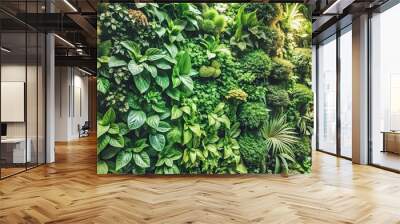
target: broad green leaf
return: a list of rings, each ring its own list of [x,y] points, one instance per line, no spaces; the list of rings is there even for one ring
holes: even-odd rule
[[[109,40],[101,42],[98,46],[98,58],[101,58],[102,56],[106,56],[110,55],[110,50],[112,45],[111,40]]]
[[[117,171],[124,167],[130,162],[132,158],[132,153],[130,152],[122,151],[118,153],[116,160],[116,169]]]
[[[165,165],[171,167],[173,166],[173,160],[172,160],[168,158],[166,158],[165,161]]]
[[[181,80],[179,78],[179,67],[177,66],[175,66],[173,70],[172,76],[172,80],[173,88],[174,88],[178,87],[181,83]]]
[[[164,135],[160,134],[151,135],[153,134],[149,135],[149,141],[151,146],[157,151],[162,151],[165,145],[166,141]]]
[[[190,159],[192,163],[195,163],[197,155],[196,151],[192,150],[191,150],[189,154]]]
[[[143,151],[139,154],[133,154],[133,158],[137,166],[141,167],[142,168],[146,168],[150,167],[150,158],[148,154],[144,151]]]
[[[98,77],[97,80],[97,90],[102,93],[104,94],[107,93],[110,86],[110,84],[108,80],[104,78],[100,77]]]
[[[178,89],[167,89],[166,93],[167,93],[168,96],[177,101],[181,100],[180,99],[181,93]]]
[[[133,150],[131,151],[138,153],[142,151],[143,151],[143,149],[147,148],[149,145],[146,143],[147,139],[140,139],[135,142],[135,147],[131,149]]]
[[[173,58],[175,58],[178,52],[178,47],[177,49],[176,45],[172,44],[168,44],[170,45],[164,43],[164,45],[169,53]]]
[[[139,128],[145,123],[146,119],[146,114],[142,111],[141,111],[134,110],[129,112],[127,120],[128,128],[131,130],[137,129]]]
[[[109,143],[110,145],[115,147],[118,148],[123,148],[124,146],[125,141],[123,137],[124,136],[118,135],[114,136],[112,136]]]
[[[158,113],[164,113],[168,110],[167,109],[164,103],[162,102],[158,102],[157,104],[153,104],[151,105],[152,109]]]
[[[124,66],[128,64],[125,61],[114,56],[113,56],[109,58],[108,66],[111,68],[116,67]]]
[[[245,167],[243,163],[239,163],[241,164],[237,165],[236,170],[239,174],[246,174],[248,172],[246,166]]]
[[[128,65],[128,69],[133,76],[134,76],[142,72],[144,69],[142,65],[138,65],[134,60],[131,60]]]
[[[188,131],[190,130],[186,130],[184,131],[183,140],[183,144],[185,145],[191,141],[192,139],[192,132]]]
[[[103,150],[100,154],[100,157],[105,160],[108,160],[114,157],[120,150],[120,148],[111,147],[107,147],[107,148]]]
[[[180,76],[179,78],[184,85],[191,91],[193,91],[194,86],[193,81],[191,77],[187,75],[188,76]]]
[[[157,77],[157,68],[155,66],[146,64],[145,62],[144,65],[143,63],[145,69],[150,73],[153,78]]]
[[[127,40],[129,41],[123,41],[122,40],[121,45],[129,51],[130,55],[136,57],[140,57],[140,53],[139,46],[133,41]]]
[[[165,75],[158,75],[155,79],[155,81],[162,89],[163,90],[167,89],[169,87],[170,83],[169,77]]]
[[[166,112],[160,115],[160,120],[163,120],[169,117],[170,117],[170,113],[171,112],[167,111]]]
[[[147,75],[139,74],[135,76],[134,77],[134,81],[135,85],[141,94],[145,92],[149,89],[151,80],[150,81],[150,77]]]
[[[138,100],[135,96],[128,94],[127,98],[128,104],[131,109],[140,110],[141,108],[139,104]]]
[[[169,123],[162,121],[160,121],[158,127],[155,129],[159,132],[160,132],[164,133],[169,131],[170,129],[171,131],[171,127]]]
[[[157,129],[157,128],[159,125],[160,121],[160,117],[158,115],[155,115],[148,117],[146,121],[147,124],[151,127],[155,129]]]
[[[223,111],[223,109],[225,105],[226,104],[222,102],[218,104],[214,110],[214,113],[218,113],[222,111]]]
[[[173,64],[176,64],[177,63],[176,59],[171,57],[172,56],[166,55],[164,58],[164,59]]]
[[[161,61],[162,62],[158,62],[156,65],[156,67],[160,69],[165,70],[171,69],[171,67],[168,63]]]
[[[172,108],[171,113],[171,120],[177,119],[181,117],[183,113],[182,110],[180,110],[175,104]]]
[[[164,165],[165,159],[161,158],[157,161],[157,162],[155,166],[158,167]]]
[[[97,150],[97,154],[100,154],[101,152],[102,151],[107,147],[109,143],[111,138],[109,137],[111,136],[106,135],[103,137],[98,139]]]
[[[180,159],[182,157],[182,153],[179,151],[175,149],[174,150],[170,150],[169,154],[168,152],[168,157],[172,160],[174,161]]]
[[[233,154],[233,152],[231,148],[227,146],[225,146],[224,149],[224,159],[226,159],[232,156]]]
[[[102,124],[104,125],[108,125],[115,122],[116,116],[114,109],[110,107],[104,115],[101,121]]]
[[[178,60],[178,65],[180,73],[180,75],[188,75],[190,72],[192,67],[191,65],[191,61],[190,56],[188,52],[184,51],[183,53],[182,51]]]
[[[190,125],[189,127],[192,132],[197,136],[200,137],[202,132],[201,131],[200,125],[198,124],[193,124],[195,125]]]
[[[114,123],[112,124],[111,124],[109,129],[108,132],[108,133],[113,134],[120,134],[120,132],[119,125],[118,125]]]
[[[98,138],[104,134],[108,132],[110,126],[108,125],[103,125],[98,122],[97,123],[97,138]]]
[[[119,130],[119,134],[124,136],[125,135],[128,133],[129,133],[129,129],[126,123],[124,123],[120,122],[119,124],[118,122]]]
[[[189,115],[191,114],[191,110],[189,106],[184,106],[179,109],[182,110],[182,112],[187,113],[185,114]]]
[[[184,163],[188,163],[189,159],[189,151],[186,149],[185,148],[183,155],[182,160]]]
[[[222,116],[218,119],[218,120],[225,125],[227,129],[230,129],[230,122],[229,118],[225,115],[224,115]]]
[[[174,175],[175,174],[180,174],[180,170],[178,166],[174,164],[171,169],[172,169]]]
[[[132,172],[133,174],[142,175],[146,173],[146,172],[145,168],[142,168],[137,166],[132,168]]]
[[[159,27],[159,28],[155,30],[155,31],[159,37],[161,37],[166,33],[166,29],[163,27]]]
[[[135,6],[139,9],[144,7],[148,4],[146,3],[135,3]]]
[[[163,57],[163,53],[162,50],[161,50],[157,48],[148,48],[145,53],[145,56],[149,57],[148,58],[148,60],[153,61],[157,60]]]
[[[182,140],[182,133],[180,129],[176,127],[175,127],[170,131],[169,131],[167,135],[167,139],[169,143],[180,143]]]
[[[165,55],[161,54],[158,54],[154,55],[148,56],[148,60],[150,61],[154,61],[158,60],[162,58],[164,58]]]
[[[97,174],[107,174],[108,172],[108,167],[106,162],[101,160],[100,159],[97,163]]]

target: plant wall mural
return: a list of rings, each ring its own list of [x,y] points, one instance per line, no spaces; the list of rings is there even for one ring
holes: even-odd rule
[[[311,88],[311,11],[303,4],[207,3],[178,3],[174,4],[138,3],[103,3],[99,5],[98,26],[98,74],[97,84],[98,94],[97,173],[103,174],[184,174],[308,173],[311,167],[311,139],[313,123],[313,94]]]

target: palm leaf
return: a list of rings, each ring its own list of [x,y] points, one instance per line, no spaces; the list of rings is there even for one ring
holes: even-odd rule
[[[267,152],[270,153],[271,157],[275,159],[275,166],[274,173],[277,173],[281,171],[288,171],[288,161],[296,163],[294,159],[293,147],[299,140],[296,133],[294,128],[290,127],[286,120],[286,116],[278,115],[279,116],[270,119],[266,121],[261,130],[262,136],[264,137],[267,147]]]
[[[262,135],[265,139],[268,149],[273,155],[278,154],[285,153],[289,155],[293,155],[292,148],[293,145],[298,142],[298,138],[296,137],[296,133],[293,128],[290,127],[286,121],[286,116],[277,116],[277,117],[269,119],[263,126],[261,130]]]

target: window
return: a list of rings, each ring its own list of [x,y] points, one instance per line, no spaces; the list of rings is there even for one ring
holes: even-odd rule
[[[370,129],[372,145],[371,152],[371,160],[372,164],[396,170],[400,170],[400,105],[399,101],[400,91],[400,65],[399,61],[400,43],[399,45],[400,34],[395,27],[398,27],[398,21],[400,21],[400,5],[397,5],[379,14],[375,14],[371,19],[371,54],[371,77],[370,120],[371,122]]]
[[[336,67],[336,36],[333,36],[318,46],[318,96],[317,102],[318,108],[318,142],[317,149],[332,153],[336,153],[336,117],[336,78],[337,74]]]
[[[352,158],[352,37],[351,26],[349,26],[341,31],[340,42],[340,145],[340,155],[345,157]]]

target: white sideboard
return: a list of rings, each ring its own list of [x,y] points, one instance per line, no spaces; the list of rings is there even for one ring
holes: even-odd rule
[[[13,153],[13,161],[11,162],[18,164],[18,163],[22,163],[31,162],[32,158],[32,154],[31,150],[32,146],[32,142],[30,138],[27,138],[27,143],[26,152],[25,149],[25,138],[7,138],[5,139],[1,139],[1,144],[7,147],[12,147]]]

